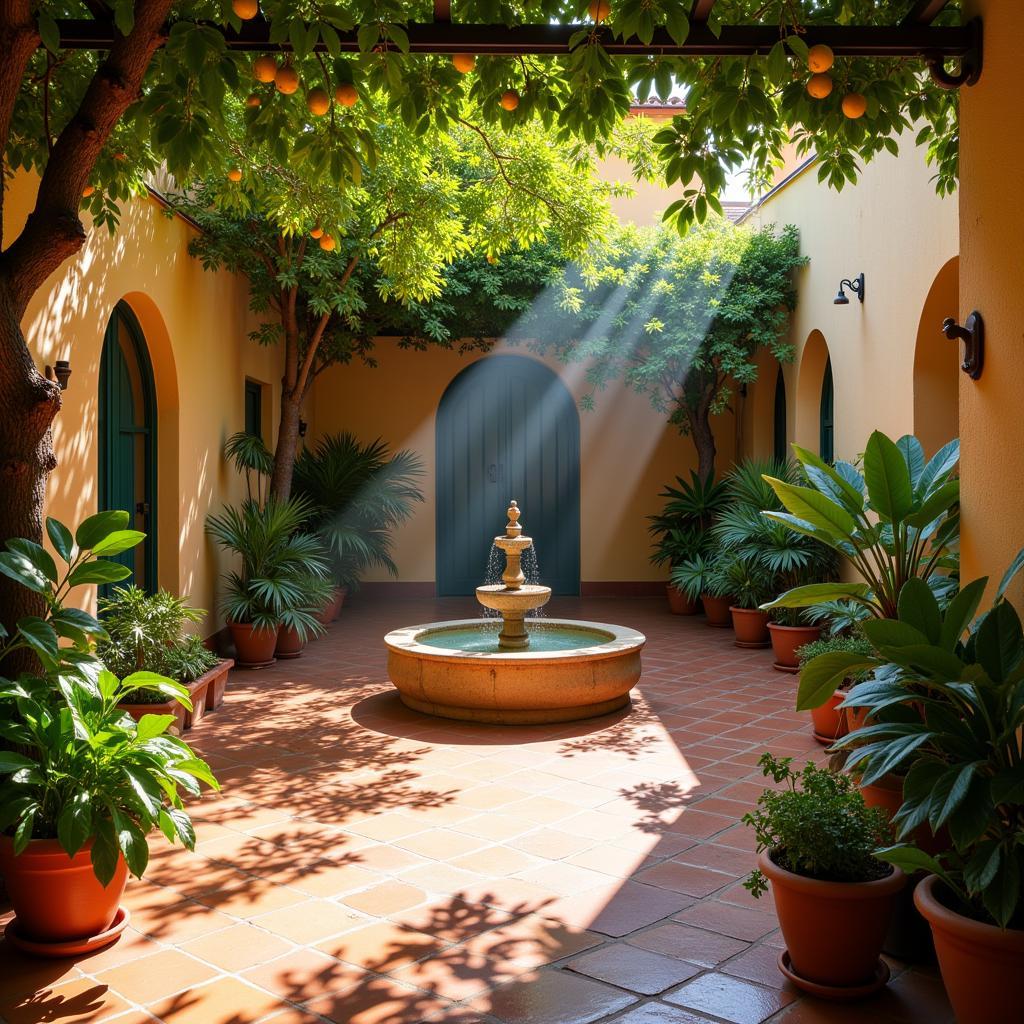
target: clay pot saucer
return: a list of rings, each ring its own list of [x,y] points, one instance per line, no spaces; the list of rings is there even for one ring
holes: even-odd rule
[[[62,958],[81,955],[95,951],[115,942],[128,925],[130,917],[129,911],[120,905],[110,927],[104,931],[91,936],[55,942],[43,942],[27,938],[19,932],[17,916],[7,924],[4,934],[6,939],[15,947],[30,954],[51,958]]]
[[[781,973],[798,988],[818,998],[836,1002],[846,1002],[864,999],[880,991],[889,982],[890,972],[888,964],[881,958],[877,961],[874,977],[869,981],[861,985],[851,986],[831,986],[818,983],[802,977],[795,972],[791,964],[788,950],[783,950],[778,956],[778,966]]]
[[[772,666],[774,670],[784,673],[791,674],[798,674],[800,671],[800,665],[794,666],[788,665],[775,661]]]

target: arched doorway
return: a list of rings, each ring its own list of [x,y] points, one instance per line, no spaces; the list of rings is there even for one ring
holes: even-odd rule
[[[826,462],[831,463],[835,460],[834,447],[834,389],[831,359],[827,358],[823,373],[819,413],[819,455]]]
[[[789,451],[787,440],[787,413],[785,380],[781,364],[777,371],[773,407],[773,457],[780,462],[788,459]]]
[[[941,325],[944,317],[957,317],[959,288],[958,257],[954,257],[943,266],[935,277],[924,303],[917,333],[913,374],[914,431],[929,456],[959,434],[959,380],[960,346],[951,342],[942,334]]]
[[[833,373],[829,349],[822,332],[813,329],[808,336],[801,353],[796,388],[794,438],[801,447],[817,452],[828,461],[833,461],[835,456],[835,430]]]
[[[437,416],[436,544],[437,590],[441,596],[470,594],[483,579],[493,537],[503,530],[508,501],[515,498],[522,509],[526,533],[535,538],[542,580],[558,594],[579,594],[580,551],[579,417],[573,398],[554,372],[533,359],[508,354],[483,358],[459,373],[441,398]]]
[[[126,303],[120,302],[115,308],[105,332],[99,379],[99,510],[127,510],[131,517],[130,526],[147,534],[144,543],[115,557],[132,569],[132,576],[127,581],[151,591],[157,588],[156,455],[156,406],[153,370],[144,337],[135,315]]]

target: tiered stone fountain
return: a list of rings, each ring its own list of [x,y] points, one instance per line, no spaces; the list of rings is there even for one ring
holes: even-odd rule
[[[642,633],[616,625],[572,620],[528,618],[529,613],[545,605],[551,596],[550,587],[527,584],[521,566],[522,554],[532,546],[532,538],[523,536],[518,505],[511,501],[505,533],[493,541],[505,554],[506,564],[501,583],[476,588],[478,602],[501,614],[501,625],[489,618],[446,621],[402,628],[386,635],[389,674],[404,703],[419,711],[450,718],[502,724],[527,724],[576,720],[609,713],[629,704],[629,692],[641,676],[640,652],[646,641]]]

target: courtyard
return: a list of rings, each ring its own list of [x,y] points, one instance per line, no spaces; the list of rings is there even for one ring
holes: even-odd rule
[[[564,725],[502,727],[445,721],[404,709],[387,679],[382,635],[396,625],[473,615],[472,601],[459,599],[384,601],[362,596],[299,660],[256,672],[233,672],[224,705],[191,730],[190,743],[213,767],[225,790],[190,806],[198,830],[196,853],[156,846],[144,880],[131,879],[123,900],[131,925],[114,946],[82,958],[40,961],[0,946],[0,1017],[10,1024],[93,1022],[191,1024],[412,1024],[423,1021],[523,1024],[733,1024],[850,1022],[940,1024],[953,1020],[936,971],[891,960],[892,981],[870,1001],[843,1006],[804,996],[784,979],[775,964],[782,946],[769,896],[754,901],[739,882],[754,866],[752,834],[740,821],[764,787],[756,762],[764,749],[799,759],[824,757],[803,713],[794,712],[795,677],[772,671],[770,651],[737,651],[731,631],[706,627],[703,618],[669,615],[662,599],[553,599],[552,614],[629,624],[647,635],[642,677],[629,711]]]

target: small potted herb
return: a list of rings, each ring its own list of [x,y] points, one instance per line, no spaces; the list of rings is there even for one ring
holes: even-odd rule
[[[824,703],[810,709],[815,740],[827,745],[847,734],[848,730],[845,711],[840,707],[846,693],[853,684],[866,676],[866,672],[851,670],[850,674],[844,677],[831,697]],[[870,655],[873,651],[871,644],[859,632],[820,638],[798,648],[797,655],[800,668],[822,655],[836,653],[845,654]]]
[[[888,981],[889,969],[879,957],[896,897],[907,881],[902,871],[879,860],[875,853],[891,840],[891,830],[883,811],[866,806],[850,777],[808,764],[800,771],[793,771],[791,758],[778,759],[766,752],[759,761],[765,775],[786,788],[766,790],[759,799],[756,811],[746,814],[743,821],[755,830],[759,866],[743,884],[756,898],[764,894],[770,884],[786,948],[779,958],[780,971],[798,987],[827,999],[848,1000],[861,998],[880,989]]]
[[[183,706],[160,691],[143,689],[133,693],[131,703],[123,708],[136,717],[157,712],[176,715],[180,729],[200,720],[207,709],[217,706],[222,699],[228,672],[234,662],[221,659],[206,647],[198,636],[185,634],[186,624],[200,622],[206,612],[188,605],[187,601],[162,590],[151,595],[135,585],[116,588],[112,596],[100,601],[99,607],[108,638],[99,643],[96,654],[109,670],[119,677],[145,671],[169,678],[186,686],[193,708],[187,714]]]

